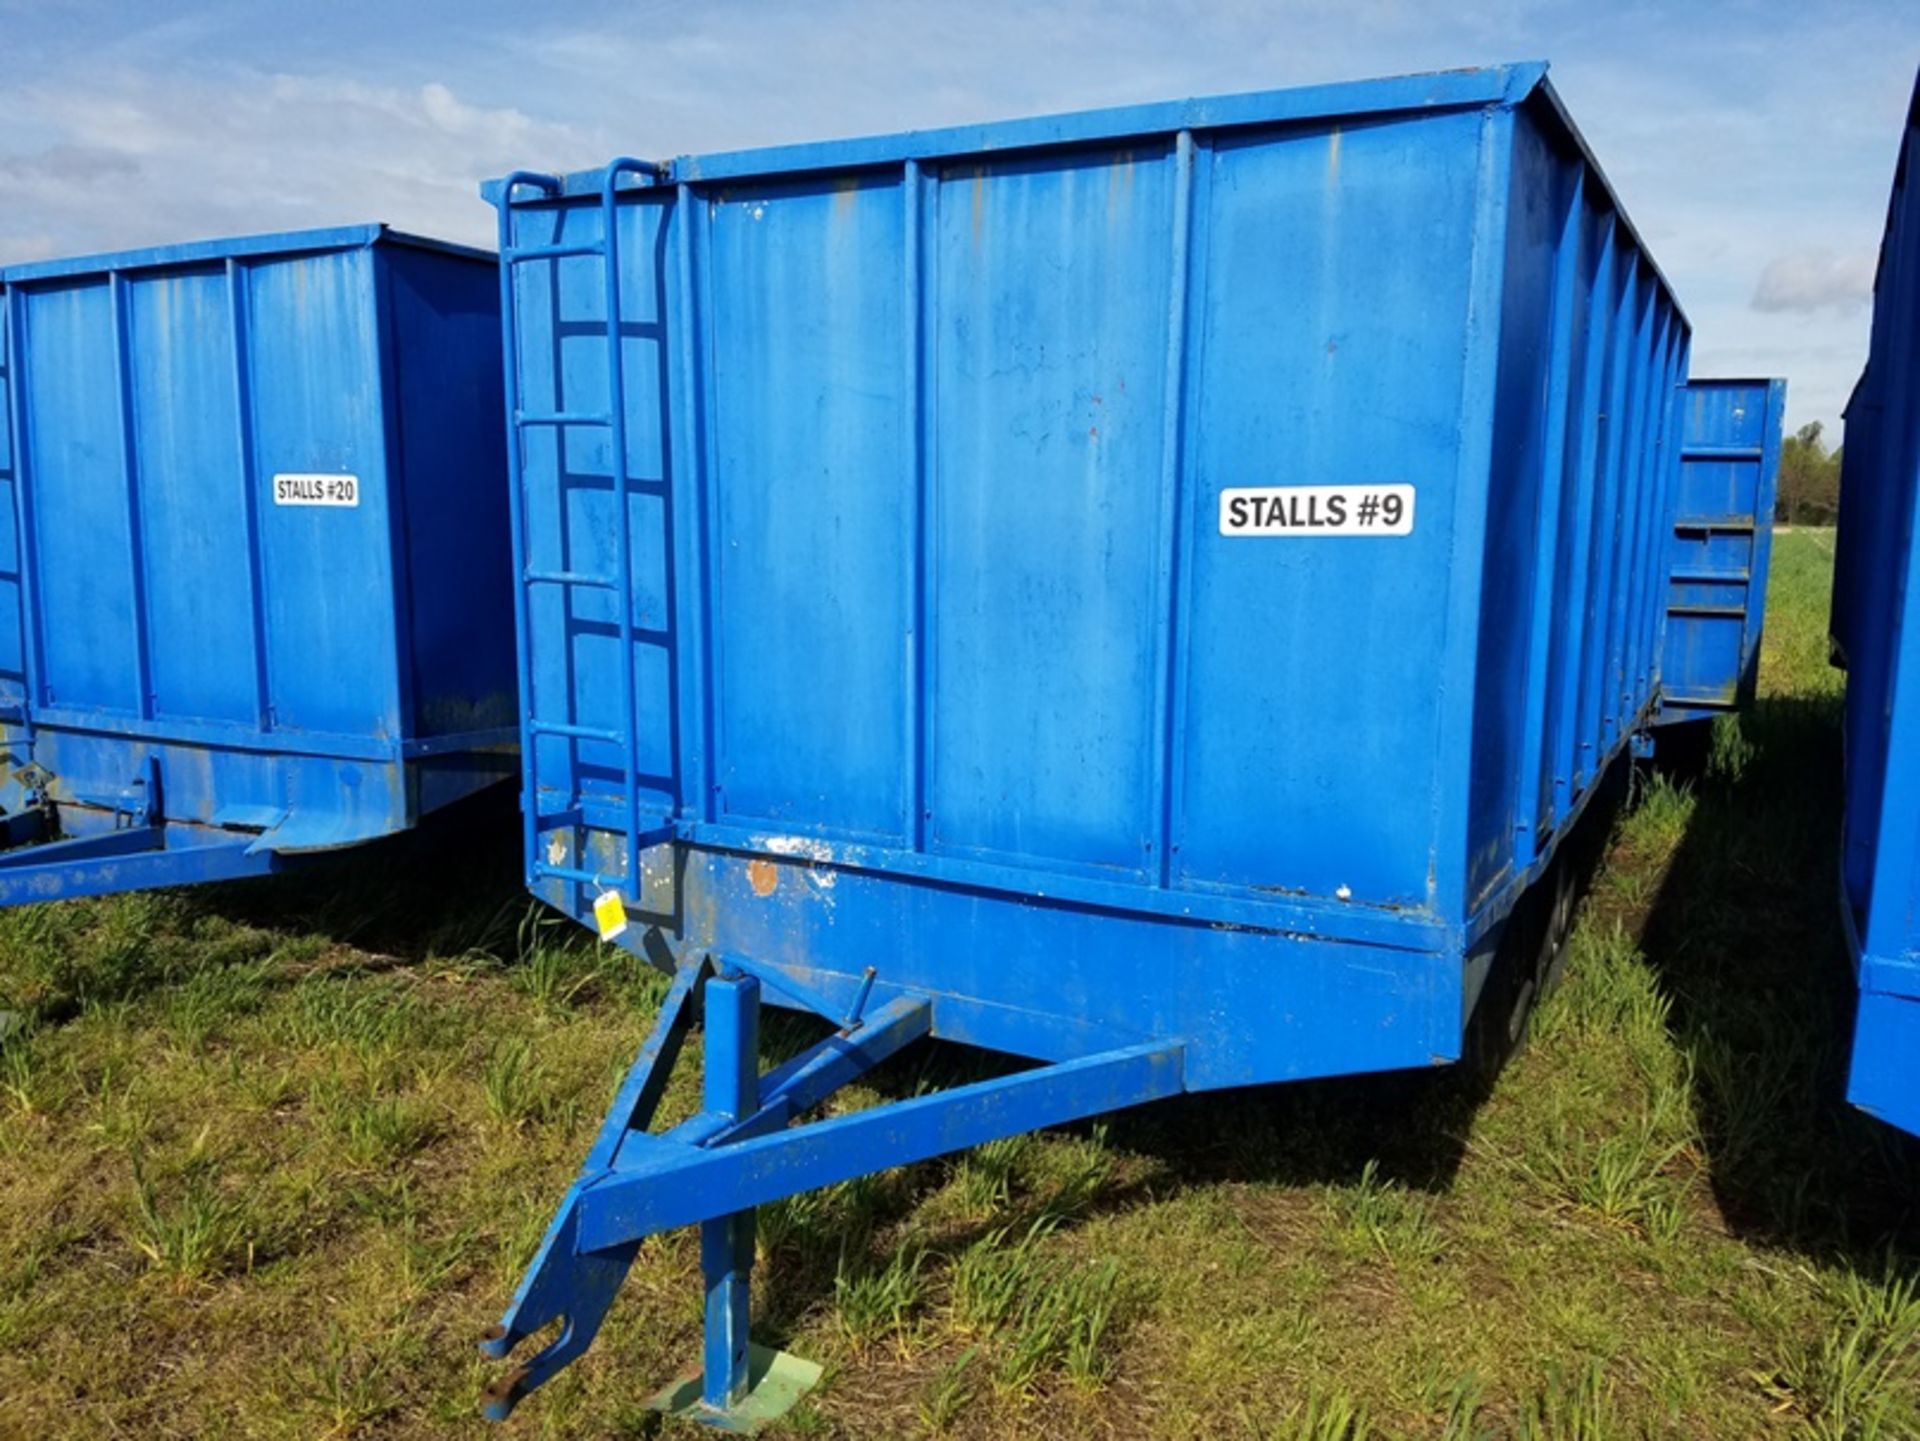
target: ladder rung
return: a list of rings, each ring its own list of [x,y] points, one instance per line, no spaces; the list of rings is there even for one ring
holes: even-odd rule
[[[604,887],[608,883],[600,874],[577,869],[540,862],[533,867],[533,877],[535,881],[542,879],[554,879]]]
[[[553,735],[578,739],[596,740],[623,746],[627,743],[625,735],[618,731],[567,723],[543,721],[536,718],[529,721],[529,730],[535,734]]]
[[[632,640],[637,645],[670,648],[674,642],[673,632],[669,628],[636,624],[631,629]],[[605,620],[576,616],[570,621],[580,632],[615,637],[622,633],[618,619]]]
[[[609,878],[603,874],[541,861],[533,867],[534,880],[549,878],[599,886],[623,879],[619,874]],[[645,850],[658,845],[669,843],[676,839],[674,827],[669,824],[642,831],[638,838],[639,848]]]
[[[610,412],[576,412],[568,411],[546,412],[516,412],[514,423],[520,426],[579,425],[611,426],[613,417]]]
[[[1745,585],[1749,583],[1749,573],[1744,571],[1676,570],[1670,573],[1670,580],[1676,583],[1691,584],[1736,584]]]
[[[616,591],[622,588],[617,580],[605,576],[569,571],[539,571],[530,569],[523,572],[523,579],[528,583],[532,583],[587,587]]]
[[[509,264],[514,264],[578,256],[603,256],[605,252],[602,244],[598,242],[544,245],[517,248],[508,252],[506,257]]]
[[[1682,452],[1682,460],[1718,460],[1722,461],[1741,460],[1759,461],[1763,455],[1762,447],[1755,446],[1703,445],[1684,445]]]

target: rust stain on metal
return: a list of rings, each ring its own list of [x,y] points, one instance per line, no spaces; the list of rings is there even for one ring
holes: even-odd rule
[[[765,897],[771,895],[777,887],[779,875],[778,869],[772,862],[762,859],[756,859],[748,862],[747,871],[749,883],[756,896]]]

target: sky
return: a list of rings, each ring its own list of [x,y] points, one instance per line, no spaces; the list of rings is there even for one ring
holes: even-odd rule
[[[452,239],[490,244],[493,224],[476,182],[513,168],[582,169],[619,154],[664,156],[1513,60],[1548,59],[1556,87],[1692,318],[1694,374],[1787,376],[1790,427],[1819,419],[1837,439],[1840,412],[1864,359],[1874,265],[1900,133],[1920,56],[1920,4],[1887,0],[1695,0],[1691,3],[1355,0],[1343,4],[1082,0],[1047,5],[1005,0],[847,0],[594,4],[339,0],[322,6],[247,0],[159,4],[0,0],[0,263],[222,235],[374,220]]]

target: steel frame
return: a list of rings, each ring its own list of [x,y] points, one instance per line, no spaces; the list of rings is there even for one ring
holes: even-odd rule
[[[1184,1088],[1184,1042],[1164,1039],[1108,1050],[798,1126],[790,1123],[934,1028],[936,998],[904,993],[863,1015],[865,991],[850,1016],[815,1010],[839,1028],[798,1056],[762,1074],[757,1061],[761,980],[743,968],[702,956],[680,964],[649,1038],[626,1075],[578,1177],[569,1189],[502,1319],[480,1342],[483,1355],[503,1361],[526,1339],[559,1324],[556,1338],[489,1386],[482,1407],[488,1419],[505,1420],[519,1401],[588,1350],[644,1238],[681,1225],[699,1225],[706,1297],[703,1369],[696,1419],[738,1430],[751,1383],[748,1320],[756,1206],[871,1172],[876,1154],[897,1166],[1176,1094]],[[705,1027],[703,1110],[664,1134],[648,1130],[697,1011]]]

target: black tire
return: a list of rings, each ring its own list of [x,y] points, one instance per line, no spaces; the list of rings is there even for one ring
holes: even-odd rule
[[[1540,886],[1536,884],[1523,896],[1509,916],[1497,942],[1489,970],[1463,1037],[1461,1064],[1483,1085],[1490,1086],[1508,1062],[1525,1050],[1532,1012],[1540,996],[1540,949],[1545,919]]]
[[[1557,990],[1564,976],[1580,887],[1579,868],[1570,856],[1564,855],[1557,858],[1541,884],[1548,894],[1539,952],[1537,1001],[1543,1001]]]

